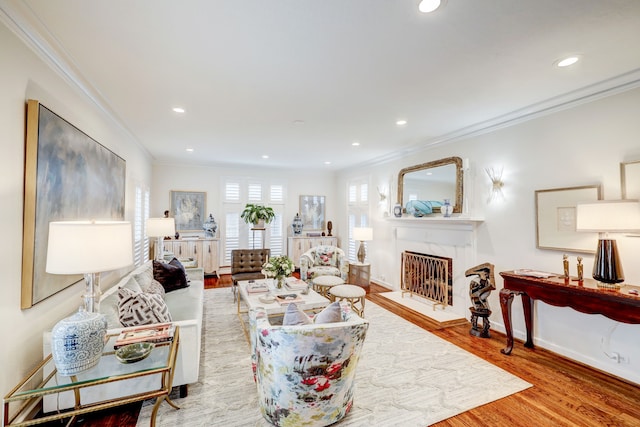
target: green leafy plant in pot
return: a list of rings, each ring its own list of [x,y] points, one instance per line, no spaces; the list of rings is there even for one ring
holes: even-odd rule
[[[258,228],[263,228],[265,223],[268,224],[275,218],[275,214],[274,210],[270,207],[258,204],[247,204],[241,214],[241,218],[248,224],[252,224]]]

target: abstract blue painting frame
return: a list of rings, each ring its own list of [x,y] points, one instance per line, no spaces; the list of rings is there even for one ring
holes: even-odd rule
[[[25,159],[23,254],[21,308],[28,308],[81,280],[81,276],[52,275],[45,272],[49,222],[64,220],[124,220],[125,206],[126,161],[35,100],[27,100],[27,126]]]

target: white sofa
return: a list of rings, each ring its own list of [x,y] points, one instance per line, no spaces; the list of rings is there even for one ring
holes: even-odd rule
[[[173,381],[173,386],[181,386],[180,394],[185,397],[188,384],[197,382],[199,374],[204,291],[204,273],[202,268],[187,268],[187,273],[190,283],[188,287],[175,290],[165,294],[165,301],[174,323],[180,327],[180,340]],[[122,395],[122,388],[126,386],[127,394],[131,394],[134,390],[142,392],[151,387],[156,387],[160,380],[159,376],[150,376],[121,382],[109,383],[97,387],[85,388],[81,398],[83,404],[116,398]],[[118,289],[127,285],[131,277],[140,273],[147,269],[153,269],[153,261],[149,261],[127,274],[115,285],[104,292],[100,304],[100,312],[104,314],[107,320],[108,334],[118,333],[123,328],[118,319]],[[74,407],[74,395],[70,392],[44,396],[43,408],[44,412],[49,412]],[[45,332],[43,340],[43,353],[46,357],[51,351],[51,332]]]

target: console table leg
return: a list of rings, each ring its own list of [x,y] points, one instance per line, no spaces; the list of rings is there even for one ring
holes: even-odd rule
[[[523,347],[530,348],[534,348],[533,340],[532,335],[532,324],[533,326],[532,317],[532,312],[533,300],[525,293],[521,293],[524,314],[526,330],[526,341]]]
[[[502,288],[499,293],[500,304],[507,337],[507,346],[500,352],[506,355],[510,355],[512,351],[513,347],[513,336],[511,320],[511,308],[514,296],[517,292]]]

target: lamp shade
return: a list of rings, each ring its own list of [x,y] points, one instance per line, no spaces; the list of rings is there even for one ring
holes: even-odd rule
[[[152,237],[156,237],[173,236],[175,233],[175,218],[148,218],[146,224],[146,232],[147,236]]]
[[[97,273],[117,269],[131,265],[133,261],[132,234],[130,223],[121,221],[62,221],[50,223],[46,265],[46,272],[53,274],[78,274]]]
[[[353,230],[353,238],[354,240],[365,241],[369,241],[373,240],[373,229],[368,227],[355,227]]]
[[[578,203],[576,207],[576,231],[591,232],[632,232],[640,230],[640,203],[636,200],[614,200],[612,201],[599,201],[584,203]]]

